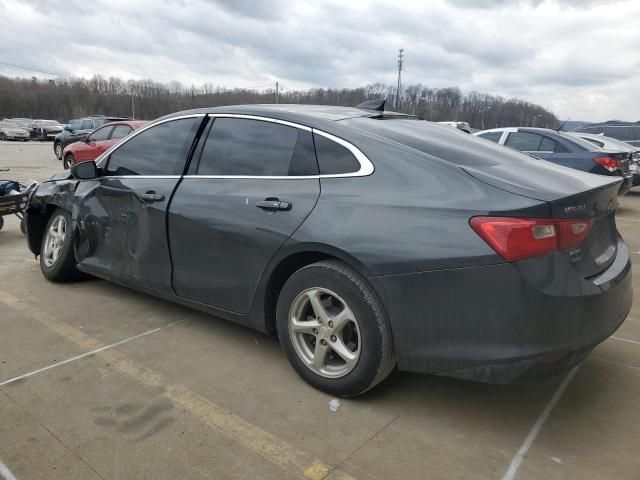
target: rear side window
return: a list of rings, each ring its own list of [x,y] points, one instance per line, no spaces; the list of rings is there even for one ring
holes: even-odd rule
[[[481,134],[478,135],[479,137],[492,141],[496,143],[499,143],[499,141],[502,136],[503,132],[501,131],[498,131],[494,132],[488,132]]]
[[[321,175],[336,174],[342,174],[356,172],[360,169],[360,164],[350,150],[334,141],[314,132],[314,138],[316,153],[318,159],[318,163]]]
[[[542,140],[542,136],[538,134],[527,132],[513,132],[508,135],[506,145],[511,147],[520,151],[538,151]]]
[[[313,146],[313,140],[310,132],[293,127],[265,121],[222,117],[214,120],[202,152],[197,173],[198,175],[243,176],[306,176],[319,174]]]
[[[194,129],[200,122],[201,118],[186,118],[166,122],[152,127],[132,138],[114,151],[110,156],[105,171],[106,175],[118,175],[122,176],[137,175],[174,175],[182,173],[188,152],[195,133]]]
[[[80,129],[85,130],[91,130],[94,128],[94,124],[92,120],[83,120]]]
[[[633,136],[633,140],[637,140],[636,141],[640,140],[640,126],[636,126],[632,127]]]
[[[112,140],[121,139],[127,136],[132,130],[128,125],[126,125],[120,124],[122,125],[117,125],[115,126],[113,131],[111,137]]]

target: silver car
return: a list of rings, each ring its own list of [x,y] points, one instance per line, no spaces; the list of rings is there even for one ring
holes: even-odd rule
[[[6,121],[0,121],[0,140],[4,141],[7,140],[17,140],[28,141],[30,138],[30,133],[26,130],[20,127],[16,124],[12,122]]]

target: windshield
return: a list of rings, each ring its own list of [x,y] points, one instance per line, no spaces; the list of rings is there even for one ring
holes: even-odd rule
[[[42,120],[37,122],[37,123],[43,125],[58,125],[60,124],[56,121],[50,120]]]
[[[20,126],[15,123],[6,121],[1,121],[0,123],[0,127],[7,128],[17,128]]]

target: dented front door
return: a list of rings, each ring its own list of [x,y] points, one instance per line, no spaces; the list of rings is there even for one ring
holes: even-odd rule
[[[76,215],[78,227],[76,253],[81,269],[117,280],[171,293],[171,264],[167,240],[165,216],[168,202],[179,178],[153,178],[135,177],[121,178],[104,177],[95,181],[83,182],[76,193]]]

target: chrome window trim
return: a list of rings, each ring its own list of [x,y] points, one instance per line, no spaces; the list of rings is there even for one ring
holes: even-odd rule
[[[374,165],[364,153],[353,144],[341,138],[327,132],[296,123],[273,118],[254,115],[223,113],[199,113],[172,117],[146,126],[125,137],[121,142],[107,150],[95,160],[98,167],[108,156],[141,133],[155,126],[175,120],[208,116],[214,118],[236,118],[263,121],[284,125],[303,130],[320,135],[335,142],[349,150],[355,157],[360,165],[358,171],[338,174],[323,174],[303,176],[264,176],[256,175],[252,176],[244,175],[202,175],[166,176],[162,175],[152,176],[127,175],[123,176],[107,176],[103,178],[178,178],[191,179],[195,178],[206,179],[250,179],[283,180],[317,179],[362,177],[371,175],[375,170]]]
[[[192,114],[173,117],[149,124],[137,130],[123,139],[122,141],[108,149],[96,158],[95,162],[98,167],[100,167],[102,161],[115,151],[120,148],[129,141],[148,129],[171,121],[189,118],[203,117],[207,114],[201,113],[203,114]],[[140,177],[136,175],[132,175],[130,176],[122,176],[123,178]],[[156,178],[164,176],[147,176],[150,177]]]

